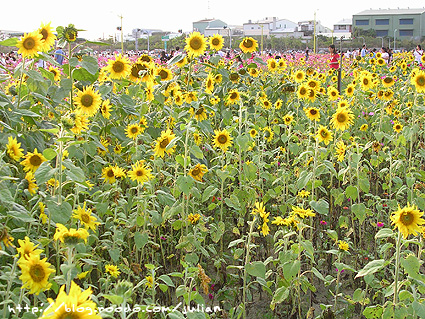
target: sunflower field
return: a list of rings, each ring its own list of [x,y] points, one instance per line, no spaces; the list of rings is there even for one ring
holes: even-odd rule
[[[424,125],[425,61],[415,62],[412,53],[397,53],[389,66],[379,55],[352,60],[343,60],[339,86],[338,71],[329,68],[329,55],[311,55],[307,63],[300,57],[272,58],[258,54],[258,42],[248,37],[240,41],[240,53],[227,60],[216,53],[224,45],[221,36],[207,38],[194,31],[186,40],[185,52],[164,63],[152,56],[115,55],[111,60],[96,56],[81,43],[75,44],[79,30],[72,25],[54,30],[48,24],[22,37],[1,41],[0,45],[17,48],[21,58],[12,68],[0,67],[0,318],[96,318],[425,318],[425,270],[423,265],[425,192],[425,146]],[[53,60],[55,41],[67,51],[63,66]],[[39,59],[46,61],[47,67],[36,67]]]

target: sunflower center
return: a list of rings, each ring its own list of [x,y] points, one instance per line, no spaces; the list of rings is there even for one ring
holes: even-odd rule
[[[136,176],[140,177],[145,175],[144,174],[144,173],[142,169],[138,169],[136,172]]]
[[[252,48],[254,44],[252,40],[250,39],[246,39],[243,44],[245,48]]]
[[[388,84],[392,83],[393,79],[392,78],[388,78],[388,77],[384,79],[384,82]]]
[[[315,109],[311,109],[310,112],[311,115],[314,116],[317,114],[317,110]]]
[[[345,123],[347,119],[346,115],[343,113],[339,113],[337,116],[337,121],[340,123]]]
[[[133,65],[133,66],[131,70],[131,75],[136,78],[140,77],[139,72],[144,69],[143,68],[140,64],[137,64]]]
[[[168,137],[164,138],[160,143],[160,147],[162,148],[166,148],[169,143],[169,141]]]
[[[230,99],[233,100],[235,100],[237,97],[237,93],[236,92],[232,92],[230,95]]]
[[[32,166],[37,166],[37,167],[41,165],[42,161],[40,157],[41,156],[39,156],[35,154],[36,155],[31,156],[29,161]]]
[[[159,74],[162,80],[165,80],[168,76],[168,72],[167,72],[164,70],[160,70]]]
[[[31,266],[29,273],[30,271],[30,275],[33,281],[37,283],[43,281],[43,279],[45,279],[46,274],[44,269],[42,265],[38,264]]]
[[[48,33],[46,29],[42,29],[40,32],[40,33],[42,36],[42,40],[46,40],[48,36]]]
[[[116,73],[120,73],[124,71],[125,67],[124,63],[120,61],[115,61],[115,62],[112,67],[113,71]]]
[[[368,86],[369,80],[365,78],[364,80],[363,78],[363,83],[366,87],[367,84]]]
[[[81,102],[82,106],[86,107],[90,107],[92,106],[94,99],[93,101],[93,96],[89,94],[84,94],[81,98]]]
[[[91,222],[90,221],[90,216],[87,214],[85,213],[80,216],[82,221],[82,222],[87,223]]]
[[[220,144],[225,144],[227,141],[227,136],[223,134],[219,135],[217,139]]]
[[[111,178],[114,177],[114,173],[112,169],[111,169],[109,170],[108,170],[106,175]]]
[[[213,40],[212,38],[212,45],[217,46],[220,44],[220,40],[218,38],[214,38]]]
[[[328,133],[324,130],[323,129],[320,133],[320,135],[324,138],[326,138],[328,135]]]
[[[306,89],[305,88],[301,88],[300,93],[301,95],[305,95],[306,93]]]
[[[405,213],[404,212],[400,218],[401,223],[406,226],[408,226],[413,223],[414,219],[414,217],[412,213],[408,212]]]
[[[201,115],[204,111],[203,107],[202,107],[198,109],[195,114],[197,115]]]
[[[200,173],[200,168],[198,167],[194,168],[192,171],[192,175],[195,176],[199,175]]]
[[[31,37],[27,38],[23,43],[23,47],[27,50],[32,50],[35,46],[35,42],[33,38]]]
[[[417,85],[421,86],[425,86],[425,77],[423,76],[419,76],[416,81]]]
[[[136,134],[138,132],[138,128],[136,127],[132,127],[130,131],[131,131],[132,134]]]
[[[202,46],[202,42],[200,38],[196,37],[190,40],[190,47],[194,50],[199,50]]]

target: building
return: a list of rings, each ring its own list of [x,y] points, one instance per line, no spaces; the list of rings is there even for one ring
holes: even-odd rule
[[[404,38],[412,38],[418,40],[425,36],[425,8],[416,9],[410,8],[405,9],[372,9],[363,11],[354,15],[353,16],[353,29],[357,28],[361,30],[374,30],[377,37],[394,37],[403,39]]]
[[[197,31],[201,33],[202,34],[206,35],[205,33],[206,29],[211,29],[215,30],[224,29],[225,25],[227,27],[228,24],[218,19],[203,19],[205,20],[200,20],[196,22],[193,22],[193,31]]]
[[[334,24],[333,29],[333,33],[337,33],[336,37],[337,35],[338,37],[338,33],[351,33],[352,31],[352,19],[344,19]]]
[[[250,19],[248,22],[243,24],[243,32],[244,36],[270,36],[268,35],[282,36],[291,32],[295,32],[296,30],[297,24],[289,20],[285,19],[279,19],[276,17],[268,17],[263,20],[252,22]]]
[[[307,21],[302,21],[298,22],[297,31],[302,32],[303,32],[305,37],[313,35],[315,30],[316,35],[323,33],[327,33],[332,31],[331,30],[320,23],[320,21],[310,20],[305,20]],[[314,26],[316,22],[316,29]]]

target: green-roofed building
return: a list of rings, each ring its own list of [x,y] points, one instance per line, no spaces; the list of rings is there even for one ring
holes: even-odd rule
[[[405,9],[372,9],[363,11],[354,15],[353,16],[353,29],[356,28],[363,30],[372,30],[376,31],[376,37],[388,37],[393,38],[394,36],[398,39],[412,39],[419,40],[425,36],[425,8],[415,9],[411,8]]]

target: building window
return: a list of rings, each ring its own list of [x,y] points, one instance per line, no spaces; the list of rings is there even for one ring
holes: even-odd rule
[[[376,36],[379,37],[383,37],[388,36],[388,30],[376,30]]]
[[[402,25],[413,25],[413,18],[408,18],[410,19],[405,18],[403,19],[399,19],[399,24]]]
[[[252,29],[254,29],[253,25],[251,28]]]
[[[413,35],[413,29],[409,30],[399,30],[399,36],[408,36],[412,37]]]
[[[369,20],[356,20],[356,25],[369,25]]]
[[[389,25],[389,19],[376,19],[375,22],[376,25]]]

